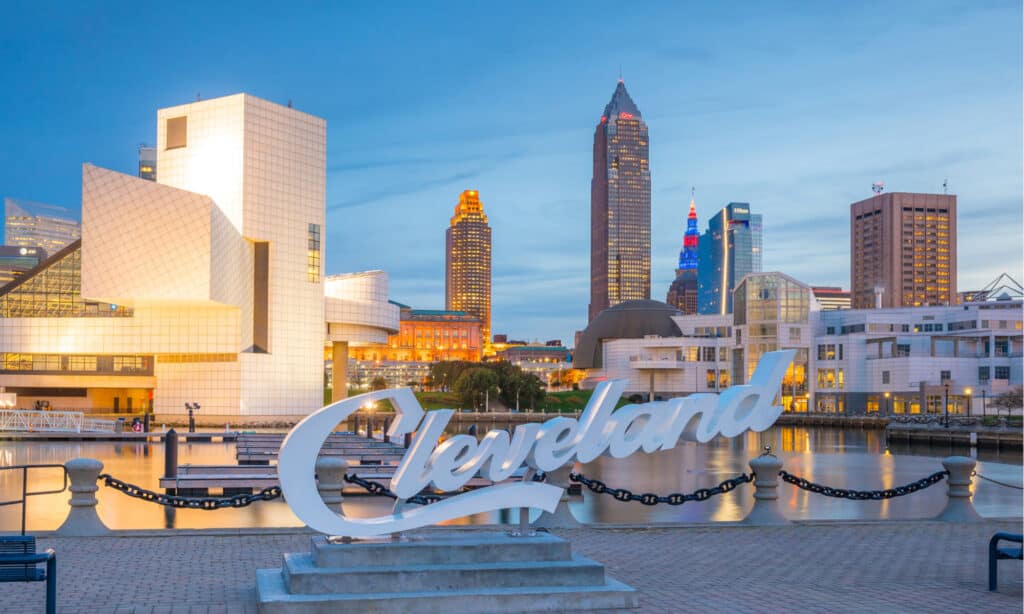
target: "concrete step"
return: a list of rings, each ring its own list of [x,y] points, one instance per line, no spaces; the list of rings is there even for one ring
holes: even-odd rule
[[[277,569],[259,569],[257,573],[257,595],[260,614],[313,614],[344,613],[449,614],[453,612],[497,613],[514,612],[553,612],[607,610],[638,607],[636,590],[609,577],[597,585],[564,587],[555,586],[497,587],[456,590],[439,590],[399,593],[361,593],[289,594],[282,571]]]
[[[604,567],[598,563],[576,554],[566,561],[525,561],[478,563],[350,567],[317,567],[309,553],[294,553],[284,555],[283,575],[290,594],[310,594],[337,593],[356,594],[388,592],[399,593],[461,590],[485,588],[498,588],[595,586],[605,583]]]
[[[487,563],[523,561],[568,561],[571,557],[571,546],[568,541],[547,533],[542,532],[532,536],[514,537],[503,532],[481,533],[438,532],[433,534],[411,536],[399,541],[382,540],[331,544],[324,535],[312,537],[312,552],[316,566],[322,567],[351,567],[444,564]]]

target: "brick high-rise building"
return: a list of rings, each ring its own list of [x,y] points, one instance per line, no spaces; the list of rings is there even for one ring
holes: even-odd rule
[[[489,348],[491,341],[491,229],[476,190],[466,190],[461,194],[449,227],[446,231],[446,310],[466,312],[480,319],[481,333],[485,349]]]
[[[951,305],[957,303],[956,250],[956,195],[946,195],[891,192],[883,193],[851,205],[850,216],[851,248],[851,299],[853,309],[878,307],[887,308],[933,305]]]
[[[606,308],[628,300],[650,299],[651,245],[651,192],[649,158],[648,128],[621,79],[595,130],[593,153],[593,172],[591,188],[591,295],[588,313],[590,321]]]

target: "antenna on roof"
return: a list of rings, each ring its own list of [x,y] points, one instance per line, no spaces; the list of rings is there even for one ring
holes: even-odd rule
[[[621,84],[623,81],[622,70],[622,66],[620,63],[619,70],[619,76],[618,80]]]
[[[948,194],[948,178],[944,180],[942,185],[943,189],[943,195]]]
[[[198,92],[197,91],[196,97],[196,101],[200,101],[201,99],[200,93]]]
[[[875,194],[879,194],[884,191],[885,187],[883,182],[876,182],[872,184],[872,190]]]
[[[292,101],[293,100],[289,99],[287,105],[288,108],[292,108]]]

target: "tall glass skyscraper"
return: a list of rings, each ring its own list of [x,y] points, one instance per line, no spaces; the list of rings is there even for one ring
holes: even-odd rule
[[[491,229],[476,190],[467,190],[462,192],[446,234],[446,310],[467,312],[480,319],[484,347],[489,349],[491,342]]]
[[[81,227],[74,213],[63,207],[19,199],[5,198],[5,224],[4,245],[23,247],[39,247],[49,254],[54,254],[81,237]]]
[[[612,97],[599,121],[595,131],[593,151],[593,175],[591,187],[591,294],[588,315],[590,321],[604,309],[627,300],[650,299],[651,245],[651,193],[649,159],[648,128],[620,78]]]
[[[687,219],[687,228],[684,237],[675,279],[671,285],[667,295],[666,302],[687,314],[697,314],[698,276],[698,267],[699,257],[698,252],[699,234],[695,201],[691,195],[689,211]]]
[[[733,288],[747,273],[762,272],[762,215],[751,214],[749,204],[732,202],[709,220],[708,228],[700,239],[698,248],[699,262],[698,287],[698,313],[703,314],[721,314],[732,313]]]

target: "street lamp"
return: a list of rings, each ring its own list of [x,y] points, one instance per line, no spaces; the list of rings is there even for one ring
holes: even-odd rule
[[[890,392],[886,391],[884,394],[884,396],[886,400],[886,416],[891,415]]]
[[[949,426],[948,403],[948,400],[950,385],[947,380],[944,384],[944,425],[947,429]]]
[[[965,396],[966,394],[967,400],[966,407],[967,411],[966,414],[969,418],[971,414],[971,403],[972,389],[968,387],[964,390]]]
[[[192,403],[186,402],[185,405],[186,409],[188,409],[189,425],[189,432],[191,433],[195,432],[195,426],[194,411],[198,411],[200,409],[200,405],[198,402]]]

